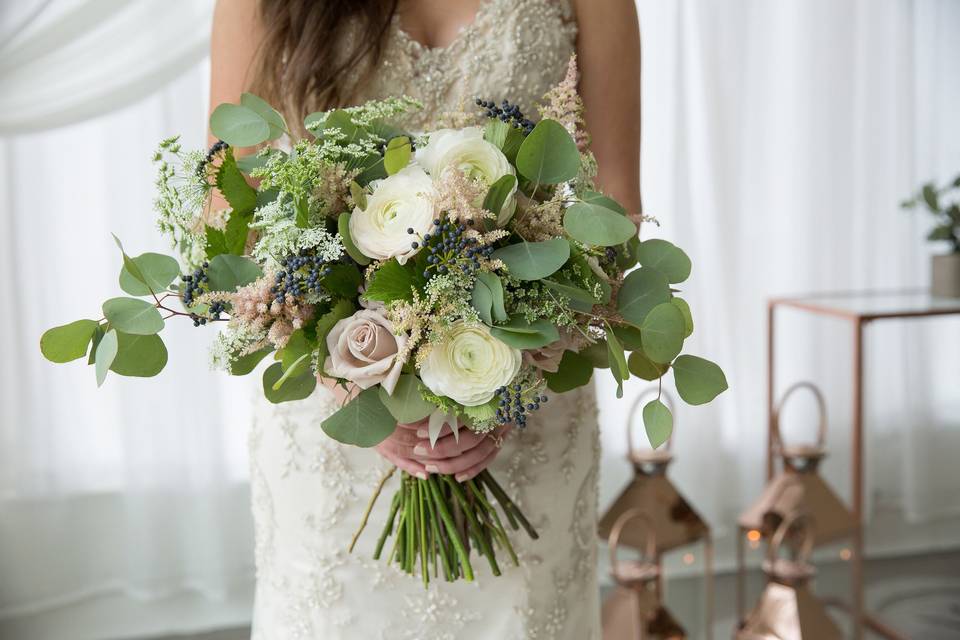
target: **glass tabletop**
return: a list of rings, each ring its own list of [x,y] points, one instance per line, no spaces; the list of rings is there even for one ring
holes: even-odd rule
[[[935,297],[925,290],[904,290],[900,291],[863,291],[824,293],[771,300],[772,305],[788,306],[816,313],[864,319],[897,318],[960,314],[960,298],[949,298]]]

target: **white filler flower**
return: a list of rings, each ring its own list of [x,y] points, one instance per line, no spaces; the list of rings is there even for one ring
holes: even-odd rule
[[[430,133],[427,145],[416,152],[416,160],[430,175],[437,179],[449,168],[454,168],[463,172],[471,179],[481,179],[488,187],[505,175],[515,175],[515,170],[506,157],[498,147],[483,138],[483,129],[479,127],[468,127],[461,129],[441,129]],[[514,185],[514,189],[506,199],[500,212],[496,212],[499,219],[508,219],[517,204],[514,197],[516,189]]]
[[[431,179],[420,167],[408,166],[395,174],[375,183],[372,195],[368,197],[366,209],[356,208],[350,218],[349,227],[353,242],[364,255],[379,260],[396,258],[401,265],[423,247],[420,238],[431,230],[434,217],[434,206],[433,202],[436,192]]]
[[[428,355],[420,367],[421,381],[435,394],[448,397],[464,406],[476,406],[486,403],[494,397],[496,390],[510,383],[519,371],[521,363],[521,352],[491,335],[489,328],[481,324],[461,322],[453,325],[442,341],[432,345]]]

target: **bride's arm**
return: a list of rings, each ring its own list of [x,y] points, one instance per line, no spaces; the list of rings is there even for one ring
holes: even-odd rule
[[[598,186],[635,216],[642,211],[640,185],[641,91],[640,87],[641,55],[638,19],[634,0],[575,0],[574,4],[578,26],[577,54],[581,73],[580,92],[585,105],[585,121],[592,140],[591,148],[598,162]]]

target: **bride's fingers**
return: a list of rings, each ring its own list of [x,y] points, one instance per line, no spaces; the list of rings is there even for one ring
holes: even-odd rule
[[[456,474],[455,477],[456,481],[460,482],[464,482],[473,478],[489,466],[495,459],[499,452],[499,448],[494,448],[486,457],[476,464],[469,468]]]
[[[403,471],[422,479],[426,479],[428,474],[423,464],[402,453],[396,444],[386,440],[375,447],[378,453]]]
[[[457,439],[452,433],[437,440],[436,445],[431,447],[429,439],[419,439],[414,449],[414,455],[426,458],[435,459],[454,458],[474,448],[488,438],[487,434],[477,434],[466,428],[462,428]]]
[[[496,443],[491,439],[485,439],[476,446],[459,456],[443,459],[418,459],[424,466],[427,472],[454,475],[462,472],[474,466],[486,458],[491,452],[496,450]]]

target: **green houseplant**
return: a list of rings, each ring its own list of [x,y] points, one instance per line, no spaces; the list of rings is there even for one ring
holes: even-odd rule
[[[934,243],[947,242],[949,247],[949,253],[933,255],[931,269],[931,291],[934,296],[943,297],[960,297],[960,174],[945,186],[938,188],[934,182],[929,182],[923,185],[915,196],[903,202],[901,206],[907,209],[912,209],[919,206],[925,208],[935,219],[935,225],[926,238]]]

